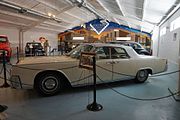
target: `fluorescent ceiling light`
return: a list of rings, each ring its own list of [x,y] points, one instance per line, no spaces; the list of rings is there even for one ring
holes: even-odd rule
[[[52,16],[52,14],[50,13],[48,13],[48,16]]]
[[[53,15],[51,16],[54,18],[57,16]]]

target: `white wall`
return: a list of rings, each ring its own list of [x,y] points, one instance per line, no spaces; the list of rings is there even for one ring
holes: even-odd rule
[[[168,19],[165,23],[160,26],[160,30],[164,27],[168,28],[167,29],[166,34],[159,37],[158,42],[159,40],[159,49],[158,51],[157,47],[155,51],[157,51],[158,56],[166,58],[170,60],[171,61],[178,63],[179,54],[180,54],[179,52],[180,48],[179,44],[180,38],[180,28],[177,29],[170,32],[170,23],[178,17],[180,16],[180,10],[178,10],[175,14]],[[175,42],[173,39],[173,37],[174,33],[177,33],[177,38]],[[154,43],[156,44],[158,43]],[[156,46],[158,45],[154,45]]]
[[[153,51],[153,56],[158,56],[158,52],[159,48],[158,49],[159,39],[159,28],[160,27],[156,26],[153,31],[152,40],[152,51],[153,49],[152,53]]]

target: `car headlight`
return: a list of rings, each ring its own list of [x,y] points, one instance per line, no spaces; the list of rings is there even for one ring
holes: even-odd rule
[[[9,51],[4,50],[0,50],[0,55],[3,55],[3,51],[5,51],[5,56],[7,56],[8,52]]]

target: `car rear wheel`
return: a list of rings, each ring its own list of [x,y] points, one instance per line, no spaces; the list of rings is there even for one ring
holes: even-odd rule
[[[40,95],[46,96],[50,96],[54,95],[59,92],[62,88],[61,80],[59,80],[63,77],[57,74],[50,73],[46,73],[42,75],[41,75],[35,83],[35,88]]]
[[[136,75],[135,82],[138,83],[142,83],[146,81],[149,75],[149,74],[148,70],[144,70],[146,69],[142,70],[139,70]]]

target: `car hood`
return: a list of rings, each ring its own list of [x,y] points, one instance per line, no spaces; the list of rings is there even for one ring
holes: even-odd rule
[[[76,59],[66,56],[40,56],[42,57],[39,56],[37,57],[26,57],[18,63],[19,65],[28,64],[33,64],[42,63],[46,63],[61,62],[68,62],[73,61],[71,62],[75,61],[79,61],[80,60]]]

